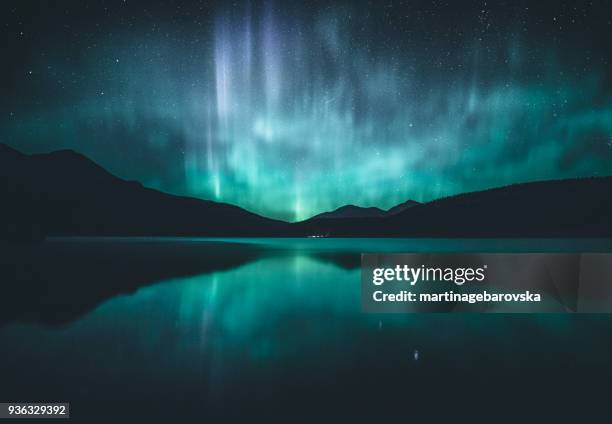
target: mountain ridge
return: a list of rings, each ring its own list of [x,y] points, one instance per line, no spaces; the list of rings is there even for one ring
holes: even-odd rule
[[[0,198],[4,206],[0,211],[0,239],[36,240],[47,236],[143,236],[302,237],[314,235],[336,237],[612,237],[612,177],[591,177],[521,183],[451,196],[424,203],[409,200],[386,210],[347,205],[300,222],[290,223],[263,217],[234,205],[170,194],[145,187],[139,182],[121,179],[80,153],[64,150],[41,154],[28,155],[0,143]]]
[[[315,215],[308,219],[333,219],[356,218],[364,217],[362,218],[373,217],[371,218],[390,216],[401,212],[420,203],[413,200],[408,200],[386,210],[376,207],[363,207],[350,204],[339,207],[332,211],[322,213]]]
[[[358,218],[339,220],[333,226],[322,220],[307,220],[300,223],[303,231],[339,237],[348,236],[413,237],[526,237],[612,237],[612,182],[612,176],[540,181],[521,183],[479,191],[450,196],[414,206],[397,214],[380,219]]]
[[[7,207],[3,208],[0,223],[0,238],[39,238],[40,234],[51,235],[105,235],[202,236],[249,236],[276,235],[288,233],[288,223],[263,217],[234,205],[170,194],[144,187],[139,182],[124,180],[112,174],[85,156],[70,150],[64,150],[41,154],[27,155],[3,145],[0,149],[0,196]]]

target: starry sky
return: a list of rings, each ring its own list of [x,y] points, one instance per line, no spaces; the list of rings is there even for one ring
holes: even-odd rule
[[[83,153],[117,175],[164,191],[232,203],[266,216],[294,221],[347,204],[387,208],[411,198],[422,202],[457,193],[534,180],[612,174],[612,5],[605,1],[346,1],[236,1],[212,2],[109,0],[56,1],[8,0],[0,5],[2,65],[0,71],[0,140],[29,154],[67,148]]]

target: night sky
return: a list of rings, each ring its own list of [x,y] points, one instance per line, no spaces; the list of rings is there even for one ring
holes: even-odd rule
[[[531,180],[612,174],[612,2],[477,1],[327,2],[281,1],[258,2],[16,1],[4,1],[0,6],[2,65],[0,71],[0,140],[29,154],[67,148],[83,153],[117,175],[168,192],[233,203],[267,216],[295,221],[346,204],[387,208],[409,199],[425,201],[452,194]]]

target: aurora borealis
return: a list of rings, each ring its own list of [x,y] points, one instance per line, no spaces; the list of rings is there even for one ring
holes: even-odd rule
[[[453,194],[532,180],[612,174],[612,14],[606,2],[455,2],[280,2],[119,2],[61,2],[53,7],[41,2],[6,2],[1,5],[4,52],[0,109],[0,141],[30,153],[69,148],[82,152],[115,174],[169,192],[232,203],[260,214],[294,221],[347,204],[388,208],[409,199],[425,201]]]

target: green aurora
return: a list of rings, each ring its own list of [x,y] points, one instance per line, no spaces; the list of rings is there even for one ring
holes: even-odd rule
[[[424,201],[463,192],[533,180],[612,174],[612,99],[608,58],[589,46],[589,34],[565,42],[554,35],[554,11],[550,11],[551,30],[540,31],[516,5],[507,18],[503,9],[464,8],[455,27],[448,22],[434,24],[428,18],[391,25],[391,18],[371,5],[281,6],[248,7],[244,4],[232,7],[215,6],[202,15],[194,13],[180,19],[158,19],[140,20],[110,20],[89,30],[80,29],[78,40],[66,43],[64,37],[37,35],[13,27],[3,29],[13,37],[30,37],[39,49],[15,62],[12,70],[21,85],[11,88],[2,103],[1,140],[29,153],[70,148],[85,154],[115,174],[161,190],[236,204],[262,215],[295,221],[347,204],[388,208],[409,199]],[[569,25],[569,16],[563,16],[563,25]]]

